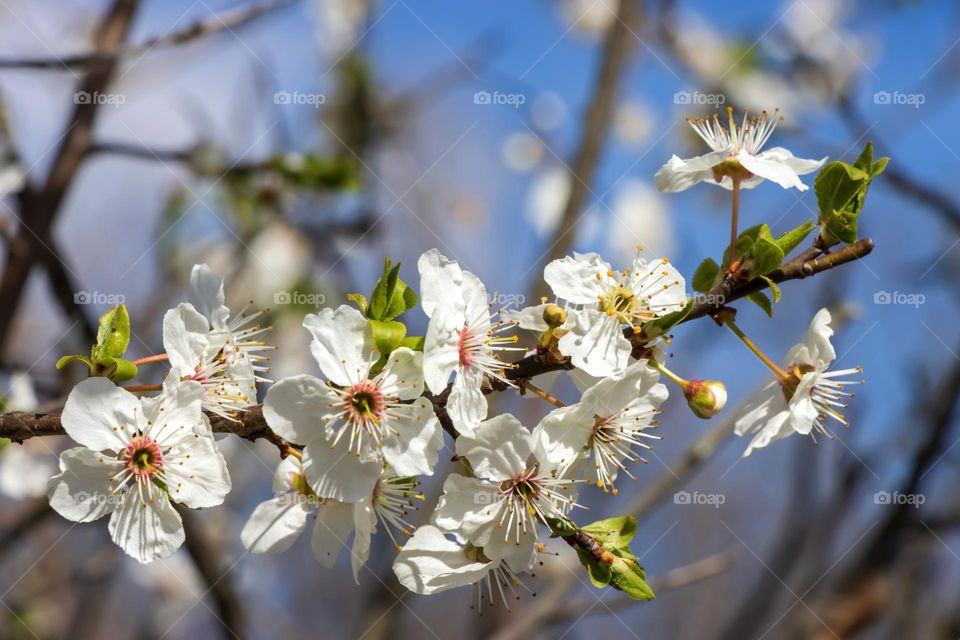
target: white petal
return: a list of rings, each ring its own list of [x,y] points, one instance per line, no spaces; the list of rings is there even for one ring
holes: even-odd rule
[[[611,270],[611,266],[595,253],[569,255],[551,262],[544,268],[544,281],[549,285],[556,296],[574,304],[596,304],[599,295],[604,292],[597,278],[598,273],[604,276]]]
[[[68,396],[61,419],[64,430],[75,442],[94,450],[108,450],[120,451],[129,441],[129,434],[135,432],[140,424],[141,403],[134,395],[118,387],[107,378],[95,377],[83,381],[76,385]]]
[[[137,487],[132,487],[125,492],[121,503],[111,516],[108,527],[113,541],[129,555],[142,563],[146,563],[172,555],[184,542],[184,532],[180,516],[160,489],[148,483],[146,495],[147,501],[143,501]]]
[[[686,286],[684,278],[671,263],[663,259],[648,262],[638,257],[634,260],[631,276],[631,284],[636,295],[644,299],[649,307],[658,317],[681,310],[687,304]]]
[[[393,564],[393,570],[400,583],[409,590],[418,594],[431,594],[462,586],[473,584],[483,579],[490,570],[496,566],[494,562],[476,562],[467,557],[461,545],[449,539],[436,527],[427,525],[419,528],[401,550]]]
[[[741,436],[761,428],[772,416],[787,409],[787,405],[778,382],[774,381],[767,385],[759,392],[750,397],[744,405],[742,412],[735,422],[735,433]]]
[[[301,463],[294,455],[289,455],[279,463],[273,475],[272,484],[272,490],[277,494],[290,491],[294,488],[292,479],[294,475],[300,474],[303,472]]]
[[[372,505],[371,495],[353,505],[353,515],[355,535],[351,549],[351,566],[355,580],[359,585],[359,571],[366,563],[370,554],[372,536],[376,529],[377,517]]]
[[[423,354],[404,347],[399,347],[391,353],[388,361],[381,372],[379,386],[381,391],[384,395],[398,398],[402,400],[412,400],[422,395],[424,383],[423,368]]]
[[[483,372],[477,368],[460,369],[454,381],[447,403],[447,411],[453,422],[454,426],[461,435],[471,435],[480,423],[487,417],[488,405],[486,397],[482,391]]]
[[[711,169],[725,160],[730,153],[726,150],[722,150],[683,160],[674,154],[655,174],[655,181],[657,190],[664,193],[683,191],[702,181],[716,182]]]
[[[539,305],[515,310],[504,310],[501,314],[502,320],[515,322],[520,328],[540,332],[546,331],[549,327],[543,318],[544,309],[549,305],[547,302]]]
[[[791,428],[798,433],[808,435],[812,430],[814,424],[818,417],[819,413],[811,397],[811,393],[817,382],[818,374],[812,373],[803,375],[789,404],[790,424]]]
[[[394,407],[388,410],[385,425],[389,432],[382,442],[383,457],[399,476],[431,475],[438,458],[438,452],[444,445],[443,431],[430,403],[423,397],[411,404]]]
[[[83,447],[77,447],[63,452],[60,457],[60,473],[49,480],[48,495],[50,506],[63,517],[74,522],[90,522],[112,512],[120,497],[109,493],[111,486],[110,478],[121,470],[121,464],[115,459]]]
[[[499,484],[494,482],[452,474],[447,477],[433,516],[433,523],[440,528],[456,533],[476,545],[484,548],[484,553],[488,558],[495,559],[503,558],[514,551],[515,543],[513,539],[505,540],[505,530],[497,526],[505,508],[505,502],[498,502]]]
[[[213,329],[225,331],[229,317],[229,309],[225,306],[224,285],[223,279],[205,264],[194,265],[191,273],[188,294],[188,300],[197,310],[208,319]]]
[[[195,434],[185,438],[168,456],[164,468],[166,481],[171,498],[175,501],[194,509],[212,507],[222,504],[231,487],[231,482],[226,463],[210,435]]]
[[[268,426],[278,435],[289,441],[301,444],[324,440],[326,436],[326,427],[325,418],[340,413],[340,398],[322,381],[310,375],[298,375],[281,380],[269,388],[263,404],[263,413]]]
[[[356,502],[371,493],[382,469],[381,462],[362,462],[355,454],[348,452],[346,445],[342,441],[337,448],[332,448],[323,442],[314,441],[306,446],[303,457],[304,471],[311,486],[318,496],[344,502]]]
[[[46,494],[49,480],[56,472],[55,457],[48,452],[44,452],[38,447],[23,445],[13,445],[9,444],[0,450],[0,492],[15,500],[19,500],[31,497],[39,497]]]
[[[801,181],[797,173],[786,163],[769,156],[765,153],[756,156],[742,150],[737,156],[742,166],[755,175],[772,181],[784,188],[796,188],[802,192],[809,188]]]
[[[581,402],[576,404],[553,410],[542,419],[533,432],[536,444],[535,449],[536,458],[552,468],[567,467],[582,457],[585,453],[584,448],[593,432],[594,416]]]
[[[461,435],[456,442],[456,453],[469,461],[476,477],[497,481],[508,479],[524,471],[527,467],[527,461],[533,451],[533,436],[513,415],[502,414],[480,424],[471,436]]]
[[[421,255],[418,261],[418,268],[420,276],[420,304],[425,314],[431,319],[436,308],[457,305],[458,310],[463,311],[460,307],[462,300],[454,293],[459,291],[463,281],[463,273],[456,261],[450,260],[441,254],[434,248]]]
[[[311,548],[316,559],[325,567],[329,568],[333,567],[342,549],[346,548],[349,535],[353,529],[354,524],[353,513],[355,505],[333,501],[326,501],[318,509],[315,515],[315,523],[311,538]]]
[[[460,354],[459,349],[460,333],[464,326],[464,320],[462,316],[453,315],[443,307],[437,307],[429,322],[425,339],[423,355],[423,372],[427,388],[435,394],[441,393],[446,387],[452,374],[459,365]]]
[[[832,317],[828,309],[823,308],[818,312],[811,323],[803,343],[794,346],[788,353],[785,359],[785,363],[788,368],[798,364],[810,365],[819,368],[823,368],[836,359],[836,353],[829,339],[835,334],[830,325]]]
[[[145,434],[157,441],[163,449],[191,433],[202,433],[207,431],[206,426],[202,421],[202,411],[203,389],[200,383],[195,381],[182,381],[175,375],[168,375],[164,381],[161,393],[153,397],[146,397],[141,399],[142,412],[149,425]]]
[[[491,326],[489,301],[485,286],[475,275],[467,271],[463,271],[463,284],[461,288],[461,294],[464,301],[464,315],[466,322],[476,334],[484,333],[489,330]]]
[[[788,411],[783,411],[771,417],[763,426],[757,434],[751,441],[742,457],[747,457],[756,449],[765,447],[774,442],[787,437],[795,432],[790,423]]]
[[[356,308],[346,305],[342,305],[335,310],[328,308],[323,309],[317,314],[308,314],[304,319],[303,324],[313,336],[310,348],[324,375],[334,383],[343,386],[349,386],[366,379],[370,367],[375,361],[371,329],[367,320]]]
[[[819,160],[805,159],[795,157],[790,151],[782,147],[773,147],[764,151],[759,155],[784,163],[799,175],[804,175],[819,170],[827,161],[829,157],[824,157]]]
[[[570,357],[573,364],[590,375],[597,377],[612,376],[626,367],[632,350],[629,340],[623,335],[622,328],[616,317],[610,316],[597,309],[583,309],[576,315],[568,333],[559,340],[558,346],[561,353]]]
[[[286,494],[258,504],[241,531],[240,537],[244,547],[253,553],[262,554],[283,552],[289,549],[304,529],[309,514],[295,494]]]
[[[192,375],[203,360],[206,352],[210,347],[209,321],[190,304],[183,303],[165,313],[163,320],[163,344],[172,368],[181,375]]]

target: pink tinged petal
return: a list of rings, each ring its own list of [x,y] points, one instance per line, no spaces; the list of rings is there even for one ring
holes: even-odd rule
[[[385,396],[398,398],[402,400],[412,400],[422,395],[424,386],[423,363],[423,354],[404,347],[400,347],[393,351],[381,373],[379,386],[381,391]]]
[[[420,398],[411,405],[401,405],[387,411],[386,427],[390,433],[382,443],[383,457],[399,476],[432,475],[438,458],[438,452],[444,445],[443,431],[435,414],[431,403],[424,398]]]
[[[784,188],[796,188],[802,192],[809,188],[801,181],[797,173],[786,163],[761,153],[755,156],[742,150],[738,155],[738,159],[743,167],[755,175],[772,181]]]
[[[184,533],[181,518],[163,492],[152,484],[146,483],[144,496],[147,502],[142,501],[140,492],[134,487],[125,492],[120,504],[111,516],[108,527],[112,540],[129,555],[144,564],[172,555],[184,542]]]
[[[188,293],[188,301],[204,316],[208,319],[211,327],[216,330],[225,331],[229,317],[229,309],[225,306],[224,283],[223,279],[205,264],[194,265],[191,272]]]
[[[577,314],[569,332],[559,340],[558,346],[561,353],[570,357],[574,366],[595,377],[603,377],[613,375],[622,370],[627,366],[632,349],[629,340],[623,335],[622,328],[616,317],[610,316],[597,309],[584,309]]]
[[[118,387],[107,378],[95,377],[83,381],[75,386],[68,396],[61,419],[65,431],[75,442],[94,450],[120,450],[128,443],[130,435],[139,427],[142,418],[141,403],[134,395]]]
[[[354,307],[342,305],[336,309],[326,308],[315,314],[308,314],[304,319],[303,324],[313,336],[310,346],[311,352],[317,361],[325,377],[339,386],[349,386],[367,378],[370,366],[376,361],[370,326],[365,317]]]
[[[455,317],[440,306],[430,319],[425,339],[423,355],[423,372],[427,388],[435,394],[441,393],[446,387],[450,377],[459,365],[460,354],[459,349],[460,332],[464,324],[464,317]]]
[[[317,441],[321,447],[326,438],[327,428],[325,418],[338,414],[341,410],[339,397],[327,384],[315,377],[308,375],[298,375],[281,380],[270,387],[266,395],[263,406],[263,413],[268,426],[278,435],[291,442],[302,444],[307,444]]]
[[[221,505],[232,486],[226,463],[214,442],[212,436],[195,434],[185,438],[167,457],[164,464],[165,478],[171,499],[190,508],[205,508]]]
[[[502,414],[480,424],[472,436],[461,435],[456,442],[456,453],[470,462],[476,477],[497,481],[509,479],[526,470],[528,459],[533,451],[533,435],[511,414]]]
[[[258,504],[241,531],[240,535],[241,541],[246,549],[257,554],[280,553],[290,548],[305,528],[309,514],[295,494],[286,494]]]
[[[683,191],[703,181],[716,182],[712,171],[713,167],[720,164],[728,158],[730,152],[725,149],[686,159],[682,159],[674,154],[655,174],[656,187],[659,192],[666,193]]]
[[[205,352],[210,348],[209,321],[191,305],[187,303],[183,303],[165,313],[163,320],[163,344],[172,368],[180,375],[191,375],[205,358]]]
[[[483,372],[475,368],[460,369],[455,379],[447,403],[447,412],[459,434],[468,436],[473,434],[482,421],[487,417],[488,409],[488,402],[482,391]]]
[[[371,495],[353,505],[354,540],[351,549],[351,566],[355,580],[359,584],[359,571],[366,563],[370,554],[372,537],[376,530],[377,517],[372,505]]]
[[[597,277],[600,273],[604,278],[611,269],[610,265],[606,262],[596,253],[577,254],[552,261],[544,268],[544,279],[556,296],[574,304],[595,304],[603,291],[601,284]]]
[[[447,538],[442,531],[429,524],[418,529],[399,553],[393,565],[394,572],[401,584],[409,590],[418,594],[432,594],[476,583],[483,579],[491,569],[497,567],[495,562],[478,562],[469,558],[461,545]]]
[[[382,463],[375,461],[363,462],[354,454],[349,452],[345,443],[341,442],[335,449],[323,442],[313,441],[307,445],[304,451],[303,462],[305,474],[313,490],[321,497],[346,502],[356,502],[371,493],[382,469]]]
[[[342,549],[346,548],[348,538],[354,526],[354,505],[332,501],[326,501],[316,510],[314,527],[311,537],[311,549],[316,559],[326,568],[333,568]]]
[[[783,163],[790,167],[793,171],[799,175],[803,175],[811,173],[820,169],[827,161],[829,157],[824,157],[819,160],[805,159],[795,157],[790,151],[782,147],[773,147],[761,152],[760,156],[778,161]]]
[[[462,300],[457,300],[454,292],[459,291],[463,283],[463,273],[457,262],[447,258],[434,248],[421,255],[418,261],[418,268],[420,276],[420,304],[425,314],[431,318],[437,308],[453,306],[456,310],[462,312]]]
[[[110,478],[121,471],[122,466],[116,459],[83,447],[77,447],[63,452],[60,457],[60,473],[49,480],[48,487],[48,497],[51,507],[64,518],[76,522],[90,522],[112,512],[120,498],[109,494],[112,485]]]

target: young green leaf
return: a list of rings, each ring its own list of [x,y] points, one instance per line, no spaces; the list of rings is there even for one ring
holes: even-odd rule
[[[765,280],[770,289],[772,295],[773,301],[775,304],[780,302],[782,294],[780,289],[778,285],[770,278],[765,276],[761,276],[762,279]]]
[[[406,335],[406,327],[402,322],[394,321],[383,321],[371,319],[369,320],[372,330],[373,338],[375,346],[382,356],[386,356],[402,344],[402,342]]]
[[[769,317],[773,318],[773,309],[772,304],[768,296],[761,291],[749,294],[746,299],[760,306]]]
[[[720,266],[711,258],[707,258],[700,263],[694,273],[692,281],[692,286],[695,291],[702,293],[710,291],[714,285],[720,272]]]
[[[91,359],[94,364],[109,365],[124,354],[129,343],[130,331],[130,320],[125,305],[121,304],[112,308],[100,317],[96,344],[91,350]]]
[[[59,371],[70,363],[76,361],[82,362],[87,365],[91,372],[94,370],[94,366],[90,359],[86,356],[80,355],[69,355],[61,357],[57,362],[56,367]]]
[[[608,549],[613,549],[627,546],[633,538],[637,529],[637,523],[635,518],[631,516],[621,516],[598,521],[582,527],[582,531],[590,535]]]
[[[801,225],[779,236],[776,241],[785,258],[817,227],[812,221],[808,220]]]

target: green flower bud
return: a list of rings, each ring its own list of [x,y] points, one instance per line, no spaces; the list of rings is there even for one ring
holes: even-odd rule
[[[700,380],[688,381],[684,389],[684,394],[693,413],[703,419],[712,418],[723,410],[727,401],[727,392],[724,384],[718,381]]]

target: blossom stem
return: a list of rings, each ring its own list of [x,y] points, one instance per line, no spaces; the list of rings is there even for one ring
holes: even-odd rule
[[[162,390],[163,387],[162,384],[141,384],[137,385],[130,385],[122,387],[124,390],[131,392],[138,392],[157,391]]]
[[[689,381],[685,380],[668,369],[661,363],[654,359],[650,359],[648,362],[649,366],[657,370],[681,388],[686,389],[689,384]]]
[[[166,361],[170,357],[165,353],[149,356],[137,359],[131,362],[133,365],[138,366],[154,362]]]
[[[764,353],[760,349],[752,340],[748,338],[745,334],[736,324],[733,320],[721,314],[722,321],[754,354],[784,382],[788,382],[791,378],[784,370],[775,363]]]
[[[736,249],[738,234],[738,224],[741,178],[738,176],[732,176],[732,197],[731,220],[731,239],[729,251],[729,256],[728,269],[732,270],[736,260]]]
[[[532,384],[528,381],[524,381],[521,385],[521,389],[528,390],[544,400],[560,408],[568,406],[554,396]]]

